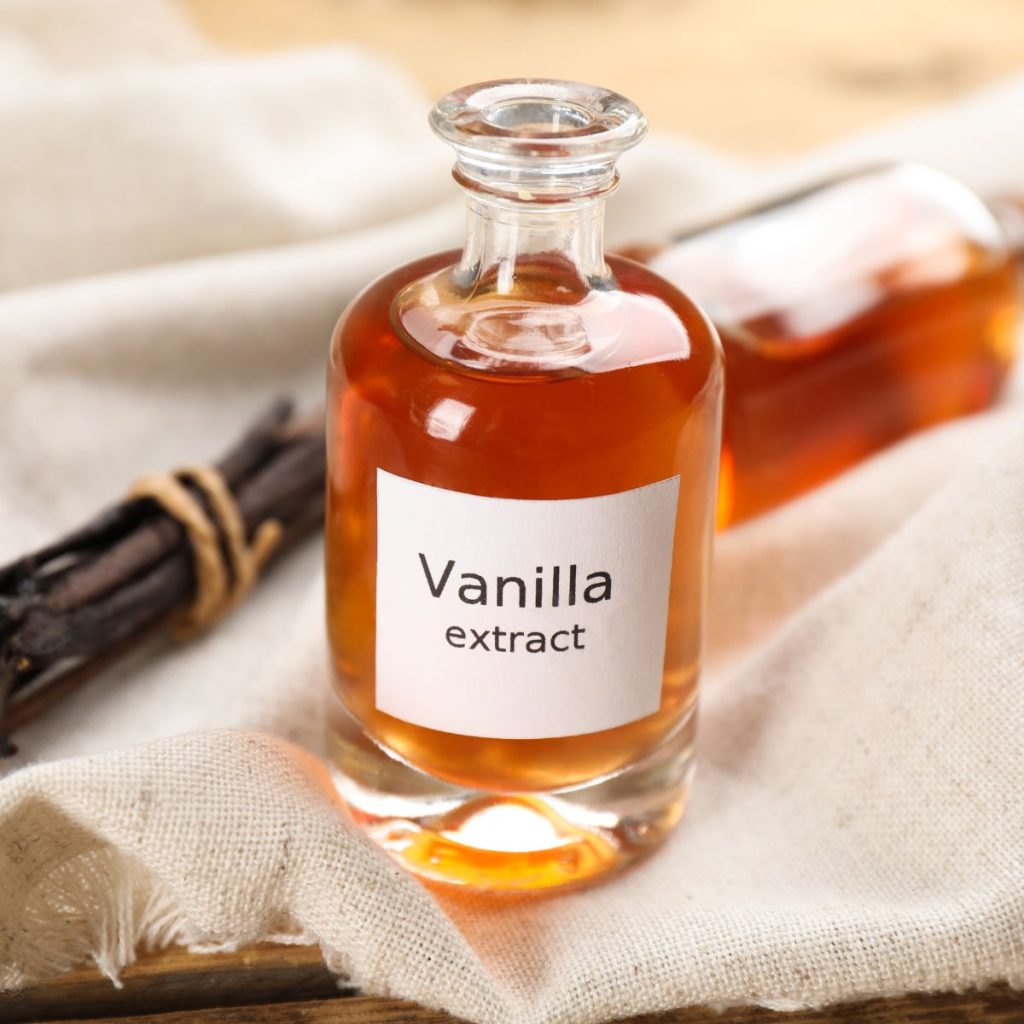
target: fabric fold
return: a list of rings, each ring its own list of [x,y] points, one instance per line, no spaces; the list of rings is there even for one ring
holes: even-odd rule
[[[276,566],[247,603],[199,642],[124,661],[21,731],[21,755],[0,765],[0,990],[26,984],[91,959],[113,978],[147,944],[226,949],[260,940],[319,942],[329,966],[371,992],[409,998],[483,1024],[582,1024],[696,1003],[804,1007],[863,996],[1024,981],[1024,755],[1024,544],[1024,376],[995,410],[909,439],[810,495],[720,536],[715,561],[697,780],[684,824],[657,855],[600,888],[543,900],[456,896],[420,886],[348,824],[330,783],[321,726],[327,698],[318,548],[310,543]],[[0,559],[6,560],[82,520],[141,474],[213,455],[273,393],[319,402],[329,327],[356,290],[391,265],[458,242],[463,220],[444,152],[423,125],[424,97],[384,61],[345,49],[232,58],[205,48],[158,0],[134,0],[102,57],[103,23],[123,0],[78,0],[73,33],[61,27],[61,1],[0,0],[0,218],[11,227],[0,240]],[[609,215],[612,244],[663,237],[673,227],[808,174],[899,153],[943,163],[978,188],[1023,179],[1024,82],[1015,79],[949,107],[785,164],[755,167],[682,140],[660,139],[627,160]]]

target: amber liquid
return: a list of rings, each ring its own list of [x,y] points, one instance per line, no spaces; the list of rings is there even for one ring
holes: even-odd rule
[[[707,321],[686,298],[642,266],[616,257],[608,261],[620,290],[610,297],[619,333],[603,340],[601,359],[571,355],[556,368],[539,369],[521,354],[533,344],[525,331],[519,359],[482,368],[465,365],[455,350],[445,359],[430,349],[436,338],[413,337],[398,323],[394,300],[408,285],[457,261],[451,252],[408,265],[379,280],[354,302],[339,324],[332,343],[329,382],[327,553],[328,630],[336,693],[349,713],[376,742],[419,770],[453,783],[495,792],[525,792],[558,789],[604,776],[632,763],[679,726],[693,706],[699,668],[716,460],[719,446],[718,413],[722,383],[721,354]],[[452,491],[506,498],[555,499],[591,497],[624,491],[679,475],[682,484],[675,531],[662,702],[658,712],[634,723],[597,733],[539,740],[492,739],[441,732],[413,725],[381,712],[375,706],[376,473],[378,469]],[[512,301],[573,307],[573,286],[550,260],[518,265]],[[468,313],[494,299],[486,281],[462,301]]]
[[[754,321],[731,324],[716,320],[726,354],[727,382],[718,522],[721,527],[747,519],[816,487],[869,456],[916,431],[989,407],[997,398],[1012,362],[1018,327],[1014,260],[978,251],[965,243],[961,253],[967,271],[954,281],[910,290],[879,285],[873,303],[830,331],[798,337],[790,328],[792,310]]]
[[[722,527],[745,520],[810,490],[913,432],[989,407],[996,399],[1012,365],[1019,320],[1017,261],[1022,224],[1020,204],[1006,198],[988,206],[956,180],[923,165],[898,163],[857,171],[695,230],[664,250],[638,249],[636,255],[696,299],[718,327],[727,359],[718,523]]]

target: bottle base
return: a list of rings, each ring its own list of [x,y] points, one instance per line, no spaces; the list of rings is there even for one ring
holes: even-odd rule
[[[428,880],[466,889],[525,893],[586,886],[623,869],[653,851],[668,836],[683,814],[692,774],[695,716],[692,710],[670,735],[640,760],[611,775],[569,789],[526,793],[485,792],[453,785],[416,769],[372,741],[337,701],[333,701],[329,756],[335,784],[354,823],[412,872]]]

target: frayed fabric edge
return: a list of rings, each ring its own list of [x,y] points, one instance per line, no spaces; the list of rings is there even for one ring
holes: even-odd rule
[[[116,986],[121,988],[120,971],[135,961],[139,950],[156,950],[172,945],[191,945],[197,937],[173,893],[136,860],[107,846],[82,852],[49,870],[25,896],[18,938],[11,941],[7,963],[0,972],[0,989],[12,990],[45,980],[91,961]]]
[[[16,991],[91,963],[118,988],[122,988],[121,972],[136,961],[139,954],[179,946],[198,954],[226,953],[259,941],[282,945],[318,945],[318,938],[301,930],[274,929],[246,940],[218,940],[200,934],[169,887],[133,857],[110,847],[101,847],[73,856],[47,873],[26,895],[18,937],[4,953],[7,962],[0,967],[0,991]],[[327,967],[339,976],[339,984],[348,984],[348,974],[331,966],[340,965],[342,958],[322,950]]]

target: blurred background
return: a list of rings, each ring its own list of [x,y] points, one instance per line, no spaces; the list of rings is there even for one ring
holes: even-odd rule
[[[894,116],[912,113],[1024,68],[1024,2],[1013,0],[571,0],[179,0],[193,23],[210,39],[224,46],[250,51],[348,41],[393,58],[412,73],[430,98],[473,80],[520,75],[567,77],[610,85],[637,101],[657,128],[675,130],[748,156],[783,156]]]

